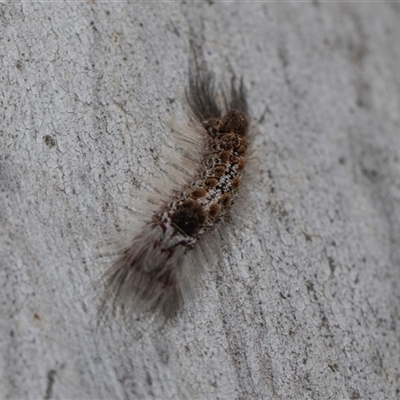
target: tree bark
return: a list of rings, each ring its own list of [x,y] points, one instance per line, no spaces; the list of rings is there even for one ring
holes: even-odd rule
[[[0,3],[0,54],[1,58],[0,107],[1,316],[0,323],[1,375],[0,398],[12,399],[392,399],[400,397],[400,133],[400,8],[398,3],[313,3],[137,2],[29,2],[17,1]],[[222,257],[206,267],[193,301],[187,302],[178,316],[160,327],[144,317],[128,321],[115,316],[98,323],[99,282],[107,262],[102,258],[104,241],[112,242],[126,219],[135,220],[145,201],[141,188],[155,176],[161,176],[162,157],[175,151],[168,120],[180,118],[187,80],[190,39],[201,43],[206,60],[221,82],[228,82],[233,73],[243,77],[256,132],[252,185],[241,206],[247,217],[237,220],[223,239]]]

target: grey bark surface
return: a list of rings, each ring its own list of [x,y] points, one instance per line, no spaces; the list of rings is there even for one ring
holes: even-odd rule
[[[394,3],[232,3],[32,2],[13,1],[0,3],[0,141],[0,219],[1,223],[0,282],[0,397],[6,399],[392,399],[400,397],[400,28],[400,6]],[[186,304],[178,316],[160,328],[140,317],[128,322],[116,317],[98,325],[98,282],[105,268],[101,243],[113,241],[129,210],[140,210],[144,201],[140,188],[160,173],[163,156],[174,151],[168,120],[180,114],[187,80],[190,38],[202,44],[206,60],[221,81],[228,81],[233,72],[244,77],[251,113],[258,121],[255,142],[256,171],[243,218],[223,238],[223,258],[206,267],[194,300]]]

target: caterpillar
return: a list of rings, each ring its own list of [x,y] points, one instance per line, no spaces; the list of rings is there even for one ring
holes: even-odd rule
[[[188,255],[196,251],[202,244],[205,234],[211,234],[226,221],[239,193],[248,156],[249,140],[249,126],[248,109],[243,81],[233,76],[227,90],[219,90],[215,83],[215,76],[207,67],[206,63],[201,63],[195,58],[189,65],[189,80],[186,92],[186,100],[189,110],[189,122],[186,127],[185,140],[190,140],[197,145],[201,143],[196,170],[189,180],[184,186],[170,194],[136,234],[128,245],[119,252],[115,261],[105,273],[106,300],[111,302],[113,306],[130,307],[138,311],[150,311],[161,314],[168,318],[174,315],[183,303],[186,294],[192,290],[194,279],[199,269]]]

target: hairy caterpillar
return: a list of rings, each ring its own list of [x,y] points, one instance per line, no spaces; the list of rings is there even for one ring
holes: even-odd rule
[[[215,229],[226,219],[237,196],[248,155],[249,129],[248,111],[243,81],[238,82],[233,77],[228,91],[220,91],[216,88],[214,74],[209,71],[203,62],[201,66],[196,58],[189,67],[189,84],[186,93],[186,98],[190,109],[189,122],[186,128],[190,134],[183,133],[186,139],[192,137],[192,144],[202,144],[197,170],[187,184],[178,191],[170,194],[168,201],[163,201],[159,208],[136,234],[129,245],[120,252],[115,262],[106,273],[106,300],[125,309],[129,302],[137,311],[148,310],[159,312],[167,317],[172,316],[182,303],[185,293],[190,290],[197,267],[184,261],[204,240],[203,235]],[[200,141],[194,135],[203,135]]]

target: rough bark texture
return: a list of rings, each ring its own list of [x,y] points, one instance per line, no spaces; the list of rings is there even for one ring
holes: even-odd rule
[[[392,399],[400,397],[400,6],[394,3],[220,3],[216,2],[182,3],[23,2],[16,0],[0,4],[0,140],[0,216],[1,220],[0,301],[1,399],[214,399]],[[140,209],[144,201],[138,188],[159,172],[164,154],[174,151],[167,120],[179,114],[188,72],[189,39],[201,42],[208,62],[223,82],[233,74],[243,75],[253,116],[258,119],[256,170],[246,218],[236,224],[223,245],[224,258],[207,267],[195,301],[187,303],[179,316],[160,328],[143,318],[128,322],[116,317],[97,325],[98,282],[105,265],[101,257],[103,240],[112,239],[126,218],[126,207]]]

